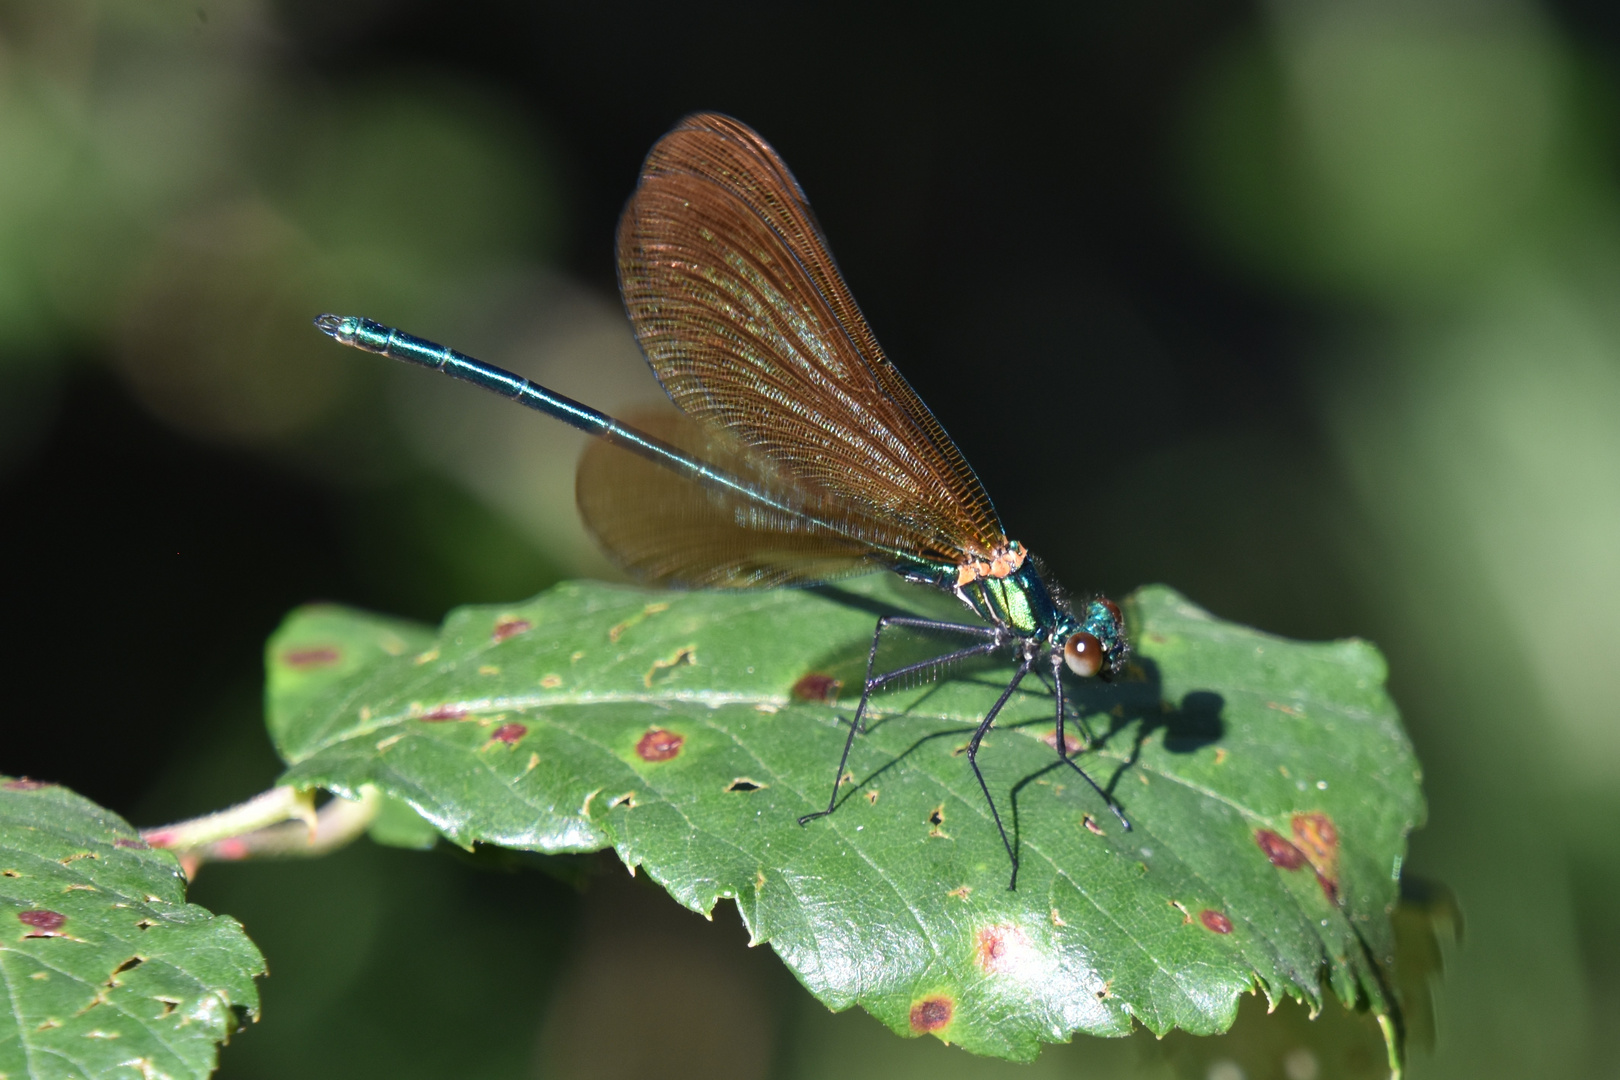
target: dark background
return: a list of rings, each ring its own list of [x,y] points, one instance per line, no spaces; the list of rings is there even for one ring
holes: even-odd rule
[[[277,773],[257,716],[263,640],[296,604],[324,598],[435,621],[454,603],[516,599],[572,574],[607,572],[572,526],[569,452],[511,453],[540,421],[336,350],[307,325],[323,309],[370,314],[548,380],[609,410],[649,394],[615,304],[612,231],[647,147],[685,111],[718,108],[758,128],[794,167],[879,338],[972,460],[1007,525],[1073,588],[1114,593],[1164,580],[1220,615],[1293,637],[1369,636],[1380,644],[1428,777],[1432,824],[1414,837],[1409,867],[1458,891],[1470,931],[1438,993],[1440,1038],[1413,1076],[1607,1076],[1619,1060],[1620,942],[1606,913],[1620,861],[1607,829],[1620,797],[1612,670],[1620,595],[1612,551],[1620,520],[1620,378],[1612,50],[1620,25],[1604,6],[1301,4],[976,5],[403,3],[0,4],[0,494],[9,613],[2,643],[11,690],[0,769],[63,782],[144,825],[213,808],[262,789]],[[265,1021],[224,1052],[225,1074],[806,1075],[861,1069],[971,1076],[1012,1068],[888,1037],[862,1017],[827,1018],[721,911],[713,928],[609,871],[585,894],[534,870],[508,874],[363,844],[323,864],[208,868],[196,899],[241,918],[270,959]],[[1172,1065],[1131,1043],[1048,1052],[1036,1070],[1155,1076]],[[649,1065],[585,1004],[648,1004],[675,1033]]]

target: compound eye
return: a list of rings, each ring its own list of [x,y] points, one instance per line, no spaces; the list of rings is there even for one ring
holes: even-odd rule
[[[1121,611],[1117,605],[1112,601],[1105,597],[1099,597],[1097,602],[1103,605],[1113,618],[1116,627],[1123,626],[1123,619]]]
[[[1063,648],[1065,664],[1077,675],[1083,677],[1091,677],[1097,674],[1104,664],[1105,660],[1104,648],[1100,640],[1094,635],[1083,631],[1072,634],[1065,643]]]

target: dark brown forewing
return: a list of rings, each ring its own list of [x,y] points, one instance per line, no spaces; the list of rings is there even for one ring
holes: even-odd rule
[[[812,584],[882,567],[888,563],[858,536],[838,535],[817,529],[802,518],[765,508],[724,490],[710,488],[602,440],[592,440],[580,462],[576,478],[576,499],[584,522],[610,557],[635,577],[653,583],[678,586],[746,588]],[[805,500],[720,439],[680,413],[669,411],[630,418],[634,426],[789,502]],[[845,520],[847,530],[892,544],[880,523]]]
[[[620,288],[644,353],[674,403],[699,422],[722,429],[781,469],[801,487],[893,525],[922,559],[954,564],[966,553],[983,556],[1007,541],[990,500],[956,446],[882,352],[836,268],[802,192],[778,155],[751,129],[722,115],[691,115],[655,145],[619,225]]]

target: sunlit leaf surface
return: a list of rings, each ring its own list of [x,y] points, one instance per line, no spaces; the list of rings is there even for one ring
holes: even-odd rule
[[[1074,1032],[1125,1034],[1136,1020],[1155,1032],[1224,1030],[1247,989],[1319,1003],[1328,990],[1382,1012],[1390,1007],[1380,969],[1393,949],[1389,922],[1406,835],[1423,814],[1417,765],[1383,686],[1385,662],[1365,641],[1298,644],[1218,621],[1164,587],[1143,588],[1125,605],[1138,653],[1123,683],[1073,687],[1074,698],[1103,743],[1080,760],[1122,803],[1136,828],[1125,833],[1093,792],[1055,759],[1051,699],[1038,686],[1015,698],[979,759],[1022,853],[1017,890],[1007,890],[1008,859],[960,748],[1006,678],[1000,667],[956,669],[949,679],[882,696],[873,729],[857,741],[838,812],[801,828],[796,817],[824,805],[878,610],[940,611],[935,595],[878,575],[841,590],[671,594],[589,583],[563,584],[522,605],[458,609],[438,633],[327,606],[294,613],[270,644],[271,727],[293,782],[351,792],[370,782],[412,806],[452,840],[560,852],[612,848],[697,911],[731,897],[756,939],[770,943],[814,994],[836,1009],[859,1003],[901,1034],[930,1032],[976,1051],[1024,1060]]]
[[[0,778],[0,983],[7,997],[0,1019],[0,1076],[43,1080],[207,1077],[213,1070],[218,1044],[259,1008],[253,977],[265,971],[263,959],[235,921],[184,902],[185,876],[171,853],[150,849],[124,820],[63,788],[15,778]]]

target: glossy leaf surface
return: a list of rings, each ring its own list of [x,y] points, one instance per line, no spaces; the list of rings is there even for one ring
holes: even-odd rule
[[[1077,1031],[1124,1035],[1136,1021],[1155,1031],[1215,1032],[1229,1026],[1245,989],[1319,1002],[1329,987],[1343,1000],[1389,1009],[1381,972],[1393,945],[1388,919],[1407,833],[1423,816],[1417,765],[1383,685],[1385,662],[1367,642],[1294,643],[1216,620],[1164,587],[1142,589],[1125,604],[1138,653],[1122,683],[1073,685],[1071,695],[1102,740],[1081,762],[1120,799],[1136,828],[1127,834],[1053,752],[1051,698],[1036,685],[1015,697],[979,758],[1023,857],[1017,891],[1007,891],[1008,861],[960,747],[1005,680],[1003,667],[961,668],[948,679],[881,696],[870,732],[858,739],[838,813],[800,828],[795,818],[824,804],[877,610],[951,613],[936,596],[881,575],[838,589],[737,594],[655,592],[591,583],[565,583],[522,605],[461,608],[435,633],[328,606],[294,614],[271,642],[271,729],[294,782],[352,792],[367,782],[408,803],[452,840],[560,852],[612,848],[696,911],[731,897],[757,940],[770,943],[816,996],[835,1009],[860,1004],[901,1034],[932,1033],[978,1052],[1023,1059]]]
[[[173,854],[149,848],[124,820],[62,787],[0,777],[0,978],[8,997],[0,1017],[0,1076],[35,1079],[122,1080],[133,1077],[206,1077],[214,1070],[218,1045],[259,1007],[254,977],[264,971],[263,959],[235,921],[184,902],[185,879]]]

